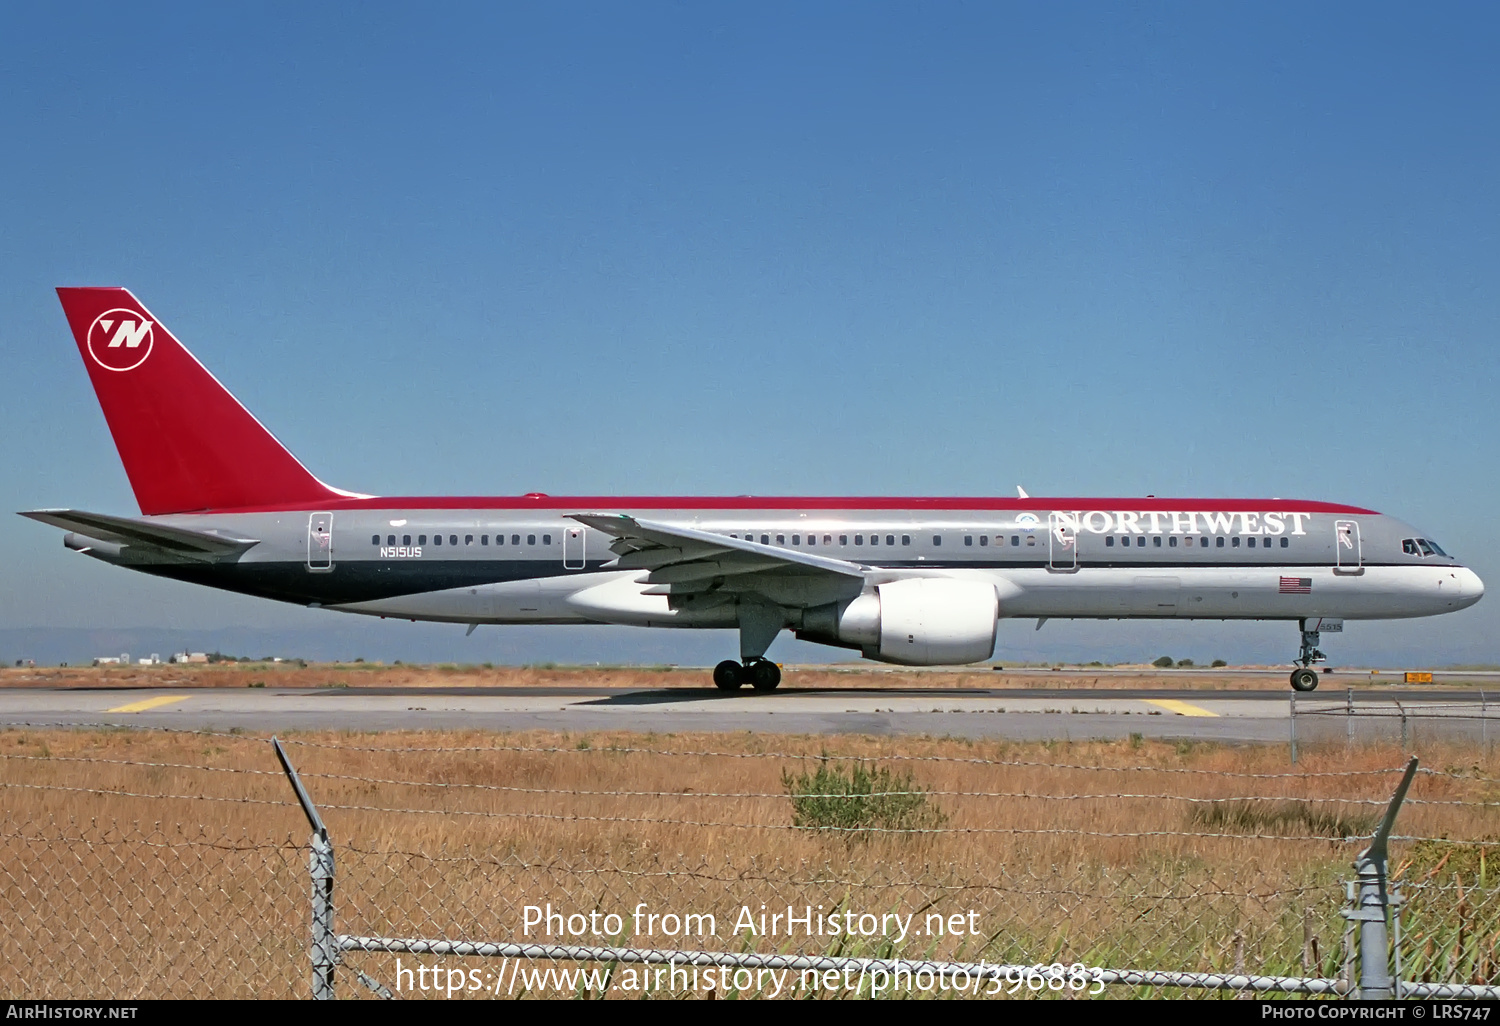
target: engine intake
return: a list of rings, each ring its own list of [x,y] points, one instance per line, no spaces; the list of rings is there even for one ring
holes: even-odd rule
[[[905,665],[953,665],[987,660],[993,654],[999,604],[994,586],[986,582],[933,578],[914,578],[883,584],[847,602],[806,609],[799,639],[860,649],[867,658]]]

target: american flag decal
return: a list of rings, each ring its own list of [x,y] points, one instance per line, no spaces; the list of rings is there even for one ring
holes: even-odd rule
[[[1279,594],[1310,594],[1313,582],[1311,578],[1285,577],[1280,577]]]

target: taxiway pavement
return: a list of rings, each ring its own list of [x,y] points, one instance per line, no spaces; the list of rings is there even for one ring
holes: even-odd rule
[[[457,729],[656,732],[754,732],[788,734],[920,735],[1023,740],[1143,737],[1285,744],[1295,730],[1299,741],[1346,739],[1433,738],[1487,740],[1500,729],[1495,701],[1480,691],[1439,689],[1333,689],[1295,696],[1289,689],[1248,690],[1035,688],[785,689],[766,694],[686,687],[658,689],[561,686],[554,687],[162,688],[34,688],[0,691],[0,727],[100,725],[253,731]]]

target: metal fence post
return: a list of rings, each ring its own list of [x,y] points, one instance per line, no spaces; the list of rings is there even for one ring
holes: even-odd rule
[[[276,754],[313,831],[311,839],[310,871],[312,887],[312,933],[310,947],[312,970],[312,998],[320,1000],[334,999],[334,977],[338,956],[334,927],[333,893],[334,887],[334,856],[327,829],[278,739],[273,737],[271,741]]]
[[[1298,752],[1296,722],[1296,696],[1294,692],[1290,697],[1289,729],[1290,733],[1290,761],[1294,766],[1298,761]]]
[[[310,860],[312,891],[312,934],[310,948],[312,968],[312,995],[315,1000],[334,999],[334,975],[337,953],[334,937],[333,893],[334,881],[334,860],[332,847],[326,837],[313,833],[311,840],[312,849]]]
[[[1354,711],[1353,689],[1350,685],[1346,690],[1346,749],[1352,750],[1354,739],[1354,723],[1353,719]]]
[[[1482,687],[1479,692],[1481,701],[1481,742],[1483,750],[1488,754],[1489,749],[1487,737],[1487,712],[1486,697]]]
[[[1360,985],[1359,998],[1366,1000],[1388,1000],[1395,996],[1390,964],[1390,951],[1387,917],[1390,898],[1387,888],[1386,871],[1388,840],[1398,812],[1416,772],[1418,760],[1412,757],[1379,826],[1372,837],[1371,843],[1359,856],[1355,864],[1357,879],[1357,906],[1343,913],[1345,918],[1359,924]]]

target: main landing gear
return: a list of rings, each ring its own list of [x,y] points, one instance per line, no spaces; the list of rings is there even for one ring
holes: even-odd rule
[[[781,672],[776,663],[762,658],[747,660],[746,665],[729,659],[716,665],[713,674],[714,683],[720,690],[733,691],[748,683],[757,691],[768,692],[776,689],[781,680]]]
[[[1291,673],[1290,682],[1293,689],[1300,692],[1311,692],[1318,686],[1319,680],[1317,671],[1312,668],[1312,663],[1326,660],[1326,655],[1318,649],[1320,634],[1318,630],[1306,630],[1307,621],[1303,620],[1298,623],[1301,630],[1301,647],[1297,661],[1300,665]]]
[[[763,657],[786,622],[786,613],[781,607],[754,597],[740,599],[737,612],[739,622],[741,662],[727,659],[716,666],[713,673],[714,684],[721,690],[733,691],[748,683],[758,692],[769,692],[775,690],[781,682],[781,672],[777,664]]]

